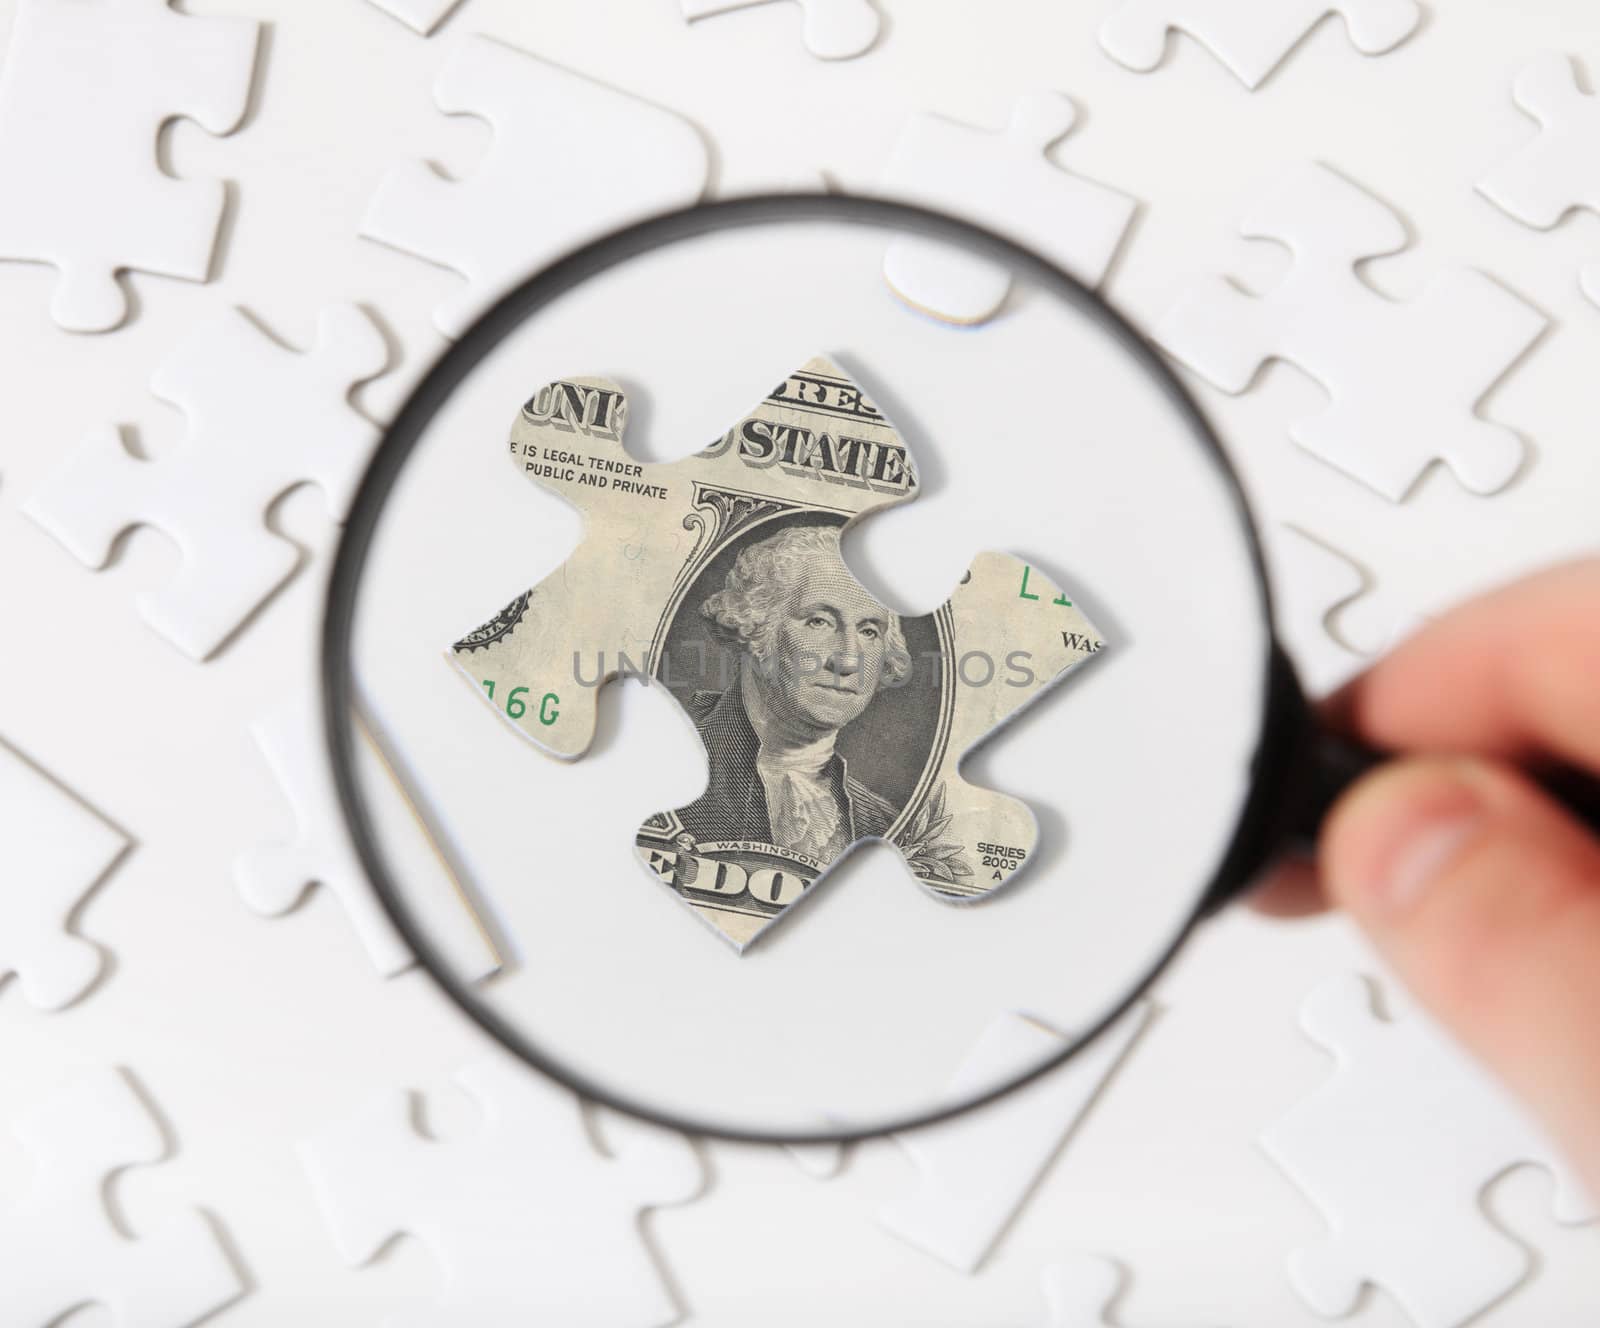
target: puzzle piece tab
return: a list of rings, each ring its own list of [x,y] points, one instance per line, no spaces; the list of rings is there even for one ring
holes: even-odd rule
[[[435,82],[435,101],[446,114],[472,114],[488,121],[495,135],[491,149],[465,181],[446,180],[421,160],[404,163],[389,173],[370,202],[361,226],[362,235],[457,271],[468,280],[464,292],[435,309],[435,324],[452,339],[516,282],[583,242],[654,212],[689,205],[700,198],[709,175],[705,145],[698,132],[678,115],[485,37],[474,35],[457,44]]]
[[[978,1110],[894,1138],[917,1165],[921,1178],[916,1192],[882,1206],[878,1221],[898,1236],[966,1274],[976,1270],[1144,1028],[1150,1010],[1141,1004],[1070,1061],[1031,1084]],[[1062,1050],[1065,1039],[1029,1019],[1010,1013],[996,1016],[940,1095],[945,1102],[975,1095]]]
[[[1301,1028],[1338,1059],[1333,1078],[1269,1129],[1260,1139],[1266,1152],[1322,1212],[1334,1231],[1324,1243],[1297,1251],[1290,1262],[1290,1277],[1299,1294],[1320,1314],[1339,1317],[1353,1309],[1364,1283],[1382,1286],[1421,1328],[1459,1328],[1522,1280],[1529,1264],[1524,1251],[1493,1228],[1481,1208],[1480,1193],[1498,1174],[1519,1163],[1539,1163],[1558,1177],[1557,1220],[1572,1223],[1594,1220],[1600,1211],[1580,1190],[1548,1140],[1501,1088],[1418,1013],[1393,1022],[1378,1017],[1367,982],[1351,975],[1314,990],[1302,1009]]]
[[[803,12],[803,41],[809,52],[820,59],[844,59],[863,54],[875,44],[880,30],[881,17],[871,0],[797,0]],[[687,20],[693,20],[763,3],[769,0],[678,0]]]
[[[1585,92],[1579,85],[1573,60],[1558,54],[1543,54],[1522,70],[1514,82],[1513,94],[1517,104],[1540,123],[1541,133],[1477,184],[1479,190],[1494,204],[1521,222],[1541,230],[1556,226],[1568,212],[1582,207],[1600,213],[1600,96]],[[1579,279],[1588,298],[1600,305],[1600,262],[1585,267]]]
[[[246,111],[259,24],[242,18],[188,16],[170,9],[166,0],[23,0],[15,9],[14,25],[0,78],[0,178],[6,181],[5,205],[0,208],[0,256],[50,264],[59,270],[50,316],[67,331],[98,332],[118,326],[127,316],[127,301],[115,274],[128,268],[202,282],[206,280],[226,196],[222,182],[175,180],[158,166],[157,141],[163,123],[174,117],[191,118],[212,134],[230,133]]]
[[[27,1199],[0,1215],[0,1300],[6,1324],[52,1325],[87,1303],[103,1305],[118,1328],[187,1328],[236,1299],[245,1290],[211,1223],[196,1210],[129,1240],[117,1231],[105,1206],[109,1178],[130,1165],[159,1162],[167,1155],[162,1129],[128,1079],[118,1070],[85,1071],[33,1111],[12,1123],[14,1133],[35,1162],[35,1178]]]
[[[499,1060],[474,1063],[454,1077],[484,1112],[480,1128],[468,1137],[437,1142],[417,1133],[406,1094],[389,1094],[302,1147],[302,1157],[340,1255],[353,1265],[368,1262],[393,1237],[404,1232],[423,1242],[439,1265],[445,1285],[434,1303],[390,1321],[394,1328],[452,1328],[464,1324],[550,1323],[643,1328],[675,1322],[679,1313],[639,1235],[639,1214],[649,1208],[686,1202],[698,1194],[703,1180],[699,1160],[687,1139],[607,1113],[603,1123],[610,1156],[594,1152],[577,1097],[515,1063]]]
[[[910,117],[878,182],[878,193],[971,219],[1051,260],[1089,286],[1101,283],[1137,208],[1135,200],[1121,193],[1058,168],[1045,153],[1072,130],[1078,115],[1070,99],[1048,91],[1020,98],[1005,131],[997,134],[927,114]],[[946,321],[965,324],[984,322],[999,310],[1011,284],[1011,273],[1004,267],[930,239],[904,235],[891,242],[885,260],[885,276],[892,289],[909,304]]]
[[[1273,292],[1259,298],[1218,277],[1195,282],[1157,324],[1155,338],[1173,354],[1224,392],[1243,393],[1269,360],[1290,361],[1317,380],[1333,398],[1324,414],[1293,423],[1288,432],[1298,444],[1392,500],[1400,501],[1434,460],[1442,460],[1469,491],[1487,495],[1509,483],[1523,462],[1524,444],[1513,430],[1478,417],[1475,406],[1542,334],[1549,320],[1524,301],[1476,270],[1452,269],[1411,302],[1390,300],[1368,285],[1355,269],[1362,260],[1397,252],[1407,244],[1404,223],[1388,207],[1326,167],[1310,163],[1296,168],[1263,194],[1245,214],[1240,230],[1247,238],[1279,240],[1294,253],[1294,267]]]
[[[7,863],[0,891],[0,979],[15,973],[25,999],[36,1008],[55,1011],[74,1002],[96,981],[103,963],[97,946],[71,932],[69,925],[76,908],[126,850],[127,839],[8,747],[0,743],[0,841]]]
[[[1414,0],[1211,0],[1123,0],[1101,27],[1099,36],[1102,47],[1117,62],[1134,71],[1147,72],[1161,65],[1169,31],[1184,31],[1207,48],[1249,88],[1254,90],[1322,20],[1335,13],[1343,17],[1352,44],[1365,55],[1381,55],[1405,41],[1419,26],[1423,10]]]
[[[579,757],[593,740],[598,687],[625,671],[651,676],[671,690],[694,721],[710,758],[710,783],[695,803],[651,817],[637,834],[638,855],[652,874],[741,950],[862,838],[885,837],[935,896],[960,902],[982,898],[1011,880],[1035,850],[1036,822],[1024,803],[966,782],[957,769],[965,752],[1105,644],[1083,613],[1036,569],[1004,554],[980,554],[951,599],[931,614],[904,620],[874,600],[841,561],[838,532],[863,513],[914,496],[916,477],[904,444],[858,386],[826,359],[816,358],[791,375],[709,448],[670,464],[631,462],[622,446],[628,401],[616,383],[587,377],[548,384],[527,401],[513,427],[509,450],[516,470],[585,513],[586,539],[562,566],[452,647],[454,662],[501,717],[554,756]]]
[[[147,462],[129,453],[116,428],[108,427],[87,437],[26,503],[24,511],[89,567],[103,567],[119,534],[135,525],[152,524],[178,542],[184,566],[170,587],[139,596],[140,611],[149,624],[193,659],[204,659],[218,649],[298,566],[298,550],[266,527],[265,511],[277,497],[307,480],[323,490],[334,518],[341,520],[378,435],[376,428],[349,404],[351,387],[381,372],[389,357],[383,337],[367,315],[351,304],[322,311],[315,348],[303,354],[285,349],[237,310],[229,310],[194,331],[158,368],[150,383],[155,396],[179,406],[189,418],[189,436],[175,455]]]

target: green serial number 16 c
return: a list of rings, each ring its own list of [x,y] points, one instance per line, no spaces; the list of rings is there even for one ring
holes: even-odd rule
[[[505,713],[514,720],[520,720],[527,712],[526,698],[529,688],[524,685],[510,689],[506,696]],[[559,696],[552,692],[544,694],[539,703],[538,714],[539,722],[546,726],[554,724],[559,717]],[[496,685],[495,680],[487,679],[481,682],[489,698],[494,700]]]

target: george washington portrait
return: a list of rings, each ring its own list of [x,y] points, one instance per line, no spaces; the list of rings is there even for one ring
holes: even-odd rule
[[[694,691],[687,706],[709,756],[709,782],[705,794],[679,812],[684,832],[697,841],[763,841],[826,864],[859,838],[884,835],[901,809],[852,774],[837,745],[841,732],[867,712],[882,689],[900,686],[913,667],[900,620],[859,585],[841,558],[838,529],[829,525],[795,525],[742,548],[720,587],[704,599],[699,610],[712,632],[734,648],[738,664],[724,689]]]

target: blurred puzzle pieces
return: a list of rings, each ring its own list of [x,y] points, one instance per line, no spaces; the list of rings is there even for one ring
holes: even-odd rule
[[[259,25],[250,19],[190,16],[170,9],[166,0],[20,0],[0,80],[0,177],[6,181],[5,204],[0,209],[0,257],[46,263],[59,270],[50,314],[59,327],[76,332],[103,332],[123,323],[129,309],[116,274],[131,269],[202,282],[207,279],[226,196],[222,182],[177,180],[163,172],[156,145],[163,125],[174,116],[192,119],[213,135],[229,134],[246,113]]]

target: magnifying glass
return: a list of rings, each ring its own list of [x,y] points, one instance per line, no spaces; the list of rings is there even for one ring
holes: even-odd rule
[[[1238,479],[1198,408],[1162,358],[1099,296],[1057,266],[994,233],[944,215],[883,200],[799,194],[712,203],[640,222],[564,257],[497,302],[441,357],[389,428],[353,504],[332,575],[324,640],[326,731],[341,803],[361,861],[392,922],[445,994],[511,1052],[590,1099],[691,1134],[792,1143],[837,1141],[929,1124],[1012,1091],[1066,1060],[1124,1015],[1199,921],[1232,899],[1288,842],[1311,837],[1336,792],[1379,757],[1319,731],[1279,643],[1258,534]],[[385,812],[381,780],[398,779],[505,962],[490,980],[444,924],[413,834]],[[1021,1021],[1040,1035],[993,1045],[976,1073],[969,1055],[997,1020]]]

